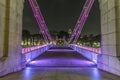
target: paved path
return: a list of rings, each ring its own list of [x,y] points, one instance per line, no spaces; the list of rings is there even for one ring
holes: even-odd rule
[[[52,48],[45,53],[41,55],[30,63],[28,66],[32,66],[32,67],[34,66],[39,67],[37,66],[42,67],[91,67],[96,66],[96,64],[90,61],[75,51],[70,48],[65,48],[59,47],[57,48]]]
[[[10,74],[1,78],[0,79],[1,80],[120,80],[120,77],[107,73],[96,68],[95,64],[82,56],[78,53],[69,48],[53,48],[49,50],[48,51],[37,58],[30,63],[27,68],[22,71],[15,73]]]

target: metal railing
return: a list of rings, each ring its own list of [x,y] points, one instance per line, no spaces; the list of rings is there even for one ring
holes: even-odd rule
[[[25,54],[34,50],[47,46],[45,43],[44,45],[34,46],[32,47],[22,48],[22,54]]]
[[[78,48],[86,49],[86,50],[94,52],[98,54],[101,54],[101,48],[95,48],[87,46],[75,45],[76,46],[80,47]],[[73,43],[73,45],[74,45],[74,44]]]

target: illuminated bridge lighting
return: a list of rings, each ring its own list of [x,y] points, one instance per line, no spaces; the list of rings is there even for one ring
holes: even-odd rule
[[[38,5],[36,0],[29,0],[29,2],[31,6],[33,12],[37,22],[41,32],[46,43],[47,42],[51,42],[52,40],[51,35],[49,33],[48,29],[46,25],[43,17]]]
[[[95,48],[87,46],[82,46],[84,45],[80,46],[82,45],[71,44],[72,46],[76,46],[82,49],[86,49],[85,50],[93,52],[97,54],[101,54],[101,48]]]
[[[73,40],[74,43],[76,43],[81,33],[83,27],[88,17],[90,11],[94,2],[94,0],[86,0],[86,2],[80,15],[80,17],[79,17],[75,27],[71,35],[69,42],[70,44]]]
[[[46,44],[44,45],[36,46],[24,48],[22,48],[22,54],[25,54],[34,50],[39,49],[43,47],[48,46]]]
[[[94,53],[100,54],[101,52],[101,48],[95,48],[84,46],[77,46],[83,49],[85,49],[89,51],[96,52]]]

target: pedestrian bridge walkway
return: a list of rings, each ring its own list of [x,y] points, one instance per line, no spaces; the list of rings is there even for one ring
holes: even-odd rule
[[[52,48],[51,48],[47,51],[39,56],[35,59],[29,63],[25,69],[19,72],[13,73],[6,76],[0,78],[0,80],[120,80],[120,77],[116,76],[100,70],[96,67],[97,65],[93,62],[87,59],[80,54],[70,48],[66,47],[67,48],[58,47],[54,47]]]
[[[37,66],[42,67],[87,67],[96,66],[96,64],[90,61],[75,51],[70,48],[64,47],[65,48],[61,47],[57,47],[57,48],[55,47],[48,50],[48,51],[42,54],[34,60],[30,62],[28,66],[35,66],[39,67]]]

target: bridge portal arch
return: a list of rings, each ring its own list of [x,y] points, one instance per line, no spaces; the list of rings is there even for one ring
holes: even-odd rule
[[[5,68],[1,68],[0,71],[2,74],[0,73],[0,76],[8,73],[13,72],[20,70],[25,67],[24,62],[24,56],[20,53],[22,53],[21,41],[22,31],[22,21],[24,4],[24,0],[0,0],[0,37],[0,60],[1,60],[1,58],[6,57],[5,60],[4,60],[0,61],[0,66]],[[102,41],[101,48],[102,52],[98,57],[98,68],[114,74],[120,75],[120,0],[99,0],[101,15],[101,43]],[[7,67],[10,66],[9,68]]]

